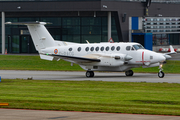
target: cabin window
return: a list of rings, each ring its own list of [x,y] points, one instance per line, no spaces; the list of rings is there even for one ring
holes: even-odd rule
[[[69,51],[72,51],[72,48],[69,48]]]
[[[81,47],[78,47],[77,51],[78,50],[79,53],[81,51]]]
[[[131,50],[133,51],[134,49],[132,46]]]
[[[99,47],[96,47],[95,50],[98,51],[99,51]]]
[[[131,46],[127,46],[126,49],[128,52],[131,48]]]
[[[104,51],[104,47],[101,47],[101,51]]]
[[[109,46],[107,46],[106,49],[106,51],[109,51]]]
[[[112,45],[111,50],[114,51],[115,47],[113,46]]]
[[[87,47],[86,46],[85,51],[89,51],[89,47]]]
[[[93,51],[94,51],[94,47],[91,47],[90,50]]]
[[[119,45],[116,49],[118,52],[120,50],[120,46]]]

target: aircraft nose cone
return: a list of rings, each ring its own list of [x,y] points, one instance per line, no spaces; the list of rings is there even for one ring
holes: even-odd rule
[[[160,62],[164,62],[166,59],[166,57],[162,55],[159,55],[158,58]]]
[[[168,59],[172,58],[172,57],[168,55],[164,55],[165,58]]]

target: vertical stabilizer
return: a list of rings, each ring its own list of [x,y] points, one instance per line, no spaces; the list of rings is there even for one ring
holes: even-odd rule
[[[47,30],[44,25],[48,23],[42,22],[24,22],[18,23],[20,22],[14,23],[8,22],[5,24],[21,25],[27,25],[28,28],[30,33],[35,47],[38,52],[41,53],[41,49],[44,49],[48,47],[52,47],[55,46],[55,42],[51,35],[50,34]]]

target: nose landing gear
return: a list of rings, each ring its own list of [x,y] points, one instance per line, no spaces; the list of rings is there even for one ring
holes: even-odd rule
[[[159,78],[163,78],[165,74],[164,73],[162,70],[164,70],[162,68],[163,64],[161,64],[160,63],[159,68],[160,69],[158,75]]]

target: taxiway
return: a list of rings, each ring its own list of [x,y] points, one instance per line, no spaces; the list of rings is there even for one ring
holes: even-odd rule
[[[134,76],[129,77],[125,76],[124,72],[95,72],[95,77],[89,78],[85,77],[85,71],[81,72],[67,71],[30,71],[12,70],[0,70],[0,75],[2,79],[25,79],[44,80],[62,80],[81,81],[87,80],[98,81],[107,81],[126,82],[151,82],[156,83],[160,82],[161,83],[165,82],[170,83],[180,83],[180,74],[165,74],[165,77],[163,78],[159,78],[157,74],[147,73],[134,73]]]

